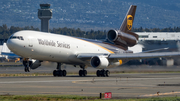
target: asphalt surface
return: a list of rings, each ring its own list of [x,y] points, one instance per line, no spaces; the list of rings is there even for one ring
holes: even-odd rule
[[[94,75],[89,75],[86,77],[80,77],[77,75],[68,74],[67,77],[59,77],[47,76],[25,77],[0,77],[0,95],[8,94],[17,95],[24,95],[45,94],[68,95],[94,96],[99,96],[100,93],[107,92],[112,92],[112,97],[117,98],[145,97],[168,96],[180,96],[180,73],[149,73],[151,74],[145,73],[123,73],[121,74],[111,74],[110,77],[97,77]],[[23,68],[24,67],[10,67],[2,68],[1,66],[0,70],[1,69],[0,73],[24,73]],[[56,68],[50,68],[42,67],[40,68],[31,72],[45,72],[50,73]],[[134,70],[144,70],[141,68],[149,68],[146,70],[154,70],[151,68],[156,68],[158,67],[138,67],[131,69]],[[70,67],[66,67],[67,71],[71,71],[78,72],[79,68]],[[167,71],[172,70],[179,70],[179,67],[164,67]],[[110,69],[110,71],[119,71],[123,70],[126,71],[124,68],[113,68],[115,69]],[[93,72],[97,70],[92,68],[86,70]],[[163,66],[159,69],[162,71]],[[126,70],[128,71],[129,69]]]

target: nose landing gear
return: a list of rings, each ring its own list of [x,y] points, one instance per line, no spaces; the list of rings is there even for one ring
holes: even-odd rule
[[[24,68],[25,66],[24,71],[26,72],[30,72],[30,68],[28,59],[24,58],[23,62]]]

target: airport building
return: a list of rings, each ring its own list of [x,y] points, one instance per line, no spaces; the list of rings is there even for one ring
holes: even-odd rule
[[[154,49],[167,48],[169,49],[163,51],[178,51],[178,50],[180,47],[180,33],[178,32],[135,32],[139,35],[139,39],[138,44],[141,44],[143,46],[142,50],[145,51]]]
[[[143,51],[156,50],[152,52],[160,52],[158,51],[165,52],[175,52],[180,51],[180,33],[178,32],[136,32],[139,36],[138,44],[130,49],[134,50],[134,52],[141,52]],[[142,61],[140,61],[144,63],[142,64],[159,65],[163,65],[167,66],[176,65],[180,65],[180,59],[176,58],[155,58],[153,59],[145,59]],[[130,65],[131,64],[135,63],[133,64],[139,63],[136,61],[131,61]]]

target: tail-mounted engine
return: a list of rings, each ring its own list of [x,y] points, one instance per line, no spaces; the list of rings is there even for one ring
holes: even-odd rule
[[[107,35],[107,39],[117,45],[123,46],[124,48],[129,49],[127,48],[133,46],[137,43],[138,39],[138,35],[133,32],[131,32],[131,30],[132,28],[135,15],[136,9],[137,6],[133,5],[131,5],[125,17],[121,26],[119,30],[110,30]]]
[[[102,56],[95,56],[91,58],[90,62],[92,67],[96,68],[100,68],[104,69],[104,68],[108,67],[109,63],[108,59],[106,57]]]
[[[110,30],[107,35],[107,39],[117,45],[120,45],[127,48],[128,47],[135,46],[133,45],[137,44],[138,39],[138,35],[132,32],[128,31],[125,33],[126,32],[122,32],[119,30]]]

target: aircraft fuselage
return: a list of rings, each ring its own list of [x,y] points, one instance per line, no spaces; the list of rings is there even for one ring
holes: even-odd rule
[[[7,42],[7,44],[10,50],[14,52],[16,54],[24,58],[37,59],[37,60],[46,61],[60,62],[62,63],[78,65],[81,64],[88,64],[84,62],[88,62],[89,64],[89,61],[82,61],[79,59],[77,59],[77,55],[80,53],[102,53],[106,54],[115,53],[122,53],[125,51],[115,46],[114,46],[106,44],[101,41],[92,40],[86,39],[75,38],[75,37],[61,35],[48,33],[35,31],[31,31],[27,30],[29,31],[20,31],[12,35]]]

